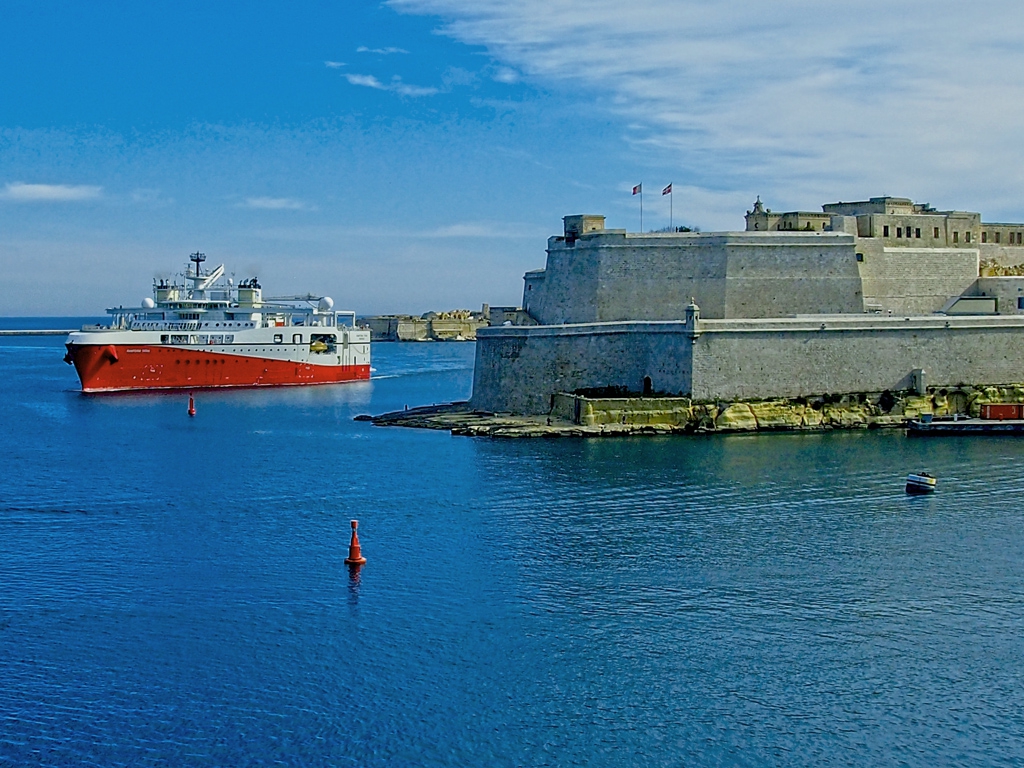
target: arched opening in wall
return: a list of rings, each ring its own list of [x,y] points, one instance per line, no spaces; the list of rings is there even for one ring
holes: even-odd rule
[[[643,396],[651,396],[653,393],[653,384],[651,376],[645,376],[643,380]]]

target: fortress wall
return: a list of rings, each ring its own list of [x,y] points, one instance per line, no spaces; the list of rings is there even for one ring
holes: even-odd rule
[[[834,315],[774,329],[767,324],[753,324],[743,329],[735,323],[715,327],[715,320],[701,325],[703,332],[694,347],[692,396],[697,399],[730,399],[787,397],[910,389],[912,370],[924,368],[927,386],[955,386],[959,384],[998,384],[1024,380],[1024,317],[916,318],[888,318],[854,324]]]
[[[860,275],[854,249],[854,238],[849,234],[837,233],[794,237],[728,237],[724,244],[727,256],[725,318],[782,317],[796,314],[843,313],[863,313]],[[705,312],[698,295],[704,317],[713,317]]]
[[[554,392],[599,387],[623,387],[631,391],[642,392],[644,376],[651,376],[655,390],[686,394],[690,388],[690,354],[692,345],[684,323],[637,323],[630,322],[567,326],[495,327],[481,330],[478,335],[471,406],[479,410],[525,414],[548,413]]]
[[[763,399],[910,389],[913,369],[924,368],[928,386],[1005,384],[1024,380],[1024,315],[985,317],[893,317],[833,315],[808,318],[765,320],[699,320],[694,341],[690,327],[680,322],[630,322],[554,327],[510,327],[485,329],[479,333],[472,405],[481,410],[520,413],[547,413],[552,393],[587,387],[620,386],[639,393],[645,376],[651,376],[655,392],[692,395],[697,400]]]
[[[1015,314],[1024,314],[1024,307],[1019,306],[1024,296],[1024,276],[1009,276],[1005,277],[980,277],[972,288],[971,295],[993,297],[997,299],[998,312],[1002,315]]]
[[[941,310],[949,299],[970,291],[978,277],[979,251],[974,248],[917,248],[885,247],[881,241],[861,240],[857,242],[857,252],[863,254],[863,261],[858,264],[862,281],[865,307],[879,306],[883,311],[891,311],[895,314],[914,315],[927,314]]]
[[[672,235],[639,235],[593,238],[591,247],[597,251],[600,268],[597,301],[596,320],[604,322],[628,320],[681,320],[684,316],[684,309],[694,296],[709,317],[725,317],[725,282],[727,257],[724,238],[693,233],[683,233]]]
[[[571,247],[558,237],[549,241],[547,265],[542,283],[528,276],[535,286],[529,299],[530,314],[545,324],[681,319],[692,296],[696,299],[705,317],[772,317],[821,312],[862,312],[861,279],[855,258],[854,237],[844,233],[778,233],[748,232],[705,234],[687,233],[628,235],[621,231],[608,230],[582,236]]]
[[[542,281],[534,278],[532,294],[523,304],[528,307],[530,315],[545,325],[572,322],[590,322],[596,319],[598,275],[598,254],[594,249],[585,247],[568,247],[558,238],[550,238],[546,266]]]

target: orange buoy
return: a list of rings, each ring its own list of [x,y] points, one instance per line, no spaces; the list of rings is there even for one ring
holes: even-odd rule
[[[193,396],[190,394],[189,398],[188,413],[189,416],[195,416],[196,412]]]
[[[361,549],[357,531],[358,524],[358,520],[351,520],[352,533],[349,548],[349,556],[344,560],[345,564],[355,566],[360,566],[366,563],[366,558],[361,555]]]

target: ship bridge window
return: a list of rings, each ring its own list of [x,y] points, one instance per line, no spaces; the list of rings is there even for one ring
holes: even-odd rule
[[[296,344],[301,344],[302,342],[302,334],[293,334],[293,343]]]
[[[160,338],[161,344],[165,344],[169,343],[170,337],[166,334],[162,334]]]
[[[222,335],[215,334],[210,336],[210,344],[222,344],[224,340],[224,336]]]
[[[232,344],[233,342],[233,334],[226,334],[224,337],[224,343],[227,344]]]
[[[188,336],[186,335],[175,334],[170,336],[170,344],[188,344]]]
[[[275,344],[283,343],[283,334],[274,334],[274,335],[273,339]]]
[[[314,353],[323,354],[336,354],[336,336],[333,334],[311,334],[310,351]]]

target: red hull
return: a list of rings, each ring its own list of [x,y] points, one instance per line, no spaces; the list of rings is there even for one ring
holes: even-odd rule
[[[69,356],[75,367],[85,392],[156,389],[274,386],[335,383],[370,379],[370,365],[331,366],[187,349],[178,347],[110,345],[69,345]]]

